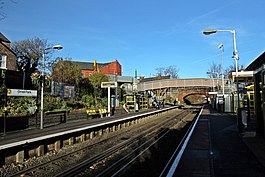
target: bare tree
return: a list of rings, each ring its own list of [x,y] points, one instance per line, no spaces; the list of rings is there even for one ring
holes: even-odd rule
[[[47,40],[36,37],[35,38],[18,41],[11,43],[11,47],[17,56],[17,66],[19,71],[23,70],[30,75],[36,71],[41,67],[42,58],[43,50],[52,46],[47,44]],[[50,58],[53,51],[51,50],[45,50],[45,63],[49,63]]]
[[[222,68],[221,64],[217,64],[213,62],[214,63],[210,64],[210,68],[209,68],[207,73],[208,73],[209,78],[216,78],[220,75],[218,74],[221,74],[222,70]]]
[[[165,69],[164,67],[159,67],[155,69],[156,71],[156,75],[161,76],[163,76]]]
[[[229,78],[230,77],[231,79],[232,75],[230,74],[236,70],[235,67],[236,69],[235,65],[236,64],[232,65],[231,65],[224,69],[224,74],[225,78]]]
[[[166,66],[164,73],[164,75],[169,75],[172,77],[170,78],[176,79],[174,78],[178,78],[178,74],[179,70],[176,66],[172,65],[167,67]]]
[[[209,73],[212,73],[207,75],[211,78],[215,78],[219,75],[215,74],[218,73],[221,78],[222,68],[221,64],[217,64],[213,62],[210,66],[210,68],[208,70]],[[230,77],[231,73],[235,71],[235,65],[231,65],[226,68],[224,68],[224,78],[227,78],[231,77],[231,75]]]
[[[157,73],[155,73],[159,76],[167,76],[169,75],[173,78],[178,78],[178,74],[179,70],[176,66],[172,65],[167,67],[162,67],[156,68]]]

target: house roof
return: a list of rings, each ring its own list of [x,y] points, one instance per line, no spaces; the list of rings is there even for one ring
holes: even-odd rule
[[[130,83],[137,82],[135,81],[136,79],[134,77],[130,76],[125,76],[113,75],[109,75],[109,77],[110,81],[124,83]]]
[[[17,55],[13,52],[15,51],[12,51],[10,47],[4,43],[11,43],[0,31],[0,45],[4,47],[16,56]]]
[[[265,52],[262,53],[264,54],[262,54],[256,59],[248,66],[247,66],[246,70],[249,71],[255,70],[262,66],[264,63],[265,65]]]
[[[0,42],[5,42],[10,43],[10,42],[0,31]]]
[[[74,63],[78,64],[82,70],[94,70],[94,62],[86,62],[72,61]],[[110,62],[108,63],[97,63],[98,67],[101,68],[109,64],[110,64]]]

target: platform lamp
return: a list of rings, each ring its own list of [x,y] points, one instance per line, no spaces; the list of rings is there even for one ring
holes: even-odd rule
[[[222,92],[223,98],[224,100],[224,74],[223,59],[224,47],[222,43],[217,47],[220,49],[221,66],[222,67],[221,70],[222,70],[221,73],[222,87]]]
[[[237,50],[236,45],[236,31],[234,30],[222,30],[210,29],[206,29],[208,30],[204,30],[203,33],[204,35],[208,35],[219,32],[228,32],[232,33],[233,41],[233,46],[234,50],[233,53],[233,57],[235,61],[236,69],[236,87],[237,91],[238,103],[238,110],[240,107],[239,96],[238,81],[238,59],[239,59]]]
[[[232,33],[233,41],[233,45],[234,49],[233,53],[233,57],[235,61],[236,67],[236,77],[238,77],[238,59],[239,59],[237,50],[236,45],[236,31],[234,30],[219,30],[212,29],[208,30],[204,30],[203,33],[203,34],[208,35],[218,32],[228,32]]]
[[[44,84],[45,80],[44,76],[45,64],[44,60],[45,62],[45,52],[49,50],[55,49],[56,50],[60,50],[64,47],[60,45],[54,45],[54,46],[47,48],[43,49],[42,58],[42,65],[41,80],[42,80],[41,83],[41,105],[40,114],[41,112],[40,117],[40,129],[43,129],[43,119],[44,111],[43,113],[44,98],[43,99],[44,95],[43,97],[44,91]]]

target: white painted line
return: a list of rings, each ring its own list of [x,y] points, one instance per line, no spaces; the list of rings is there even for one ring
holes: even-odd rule
[[[174,161],[173,164],[170,169],[167,175],[167,177],[171,177],[173,176],[176,169],[179,163],[184,151],[193,132],[200,117],[203,110],[203,108],[202,108],[193,126],[186,139],[183,145],[182,146],[180,151]]]

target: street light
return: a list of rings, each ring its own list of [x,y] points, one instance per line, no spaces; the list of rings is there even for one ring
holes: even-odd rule
[[[25,66],[22,67],[23,73],[23,90],[25,87]]]
[[[216,74],[217,80],[219,77],[219,73],[217,72],[208,72],[205,74],[213,74],[211,75]],[[213,79],[213,93],[215,91],[214,88],[214,76]],[[218,79],[217,82],[218,84]]]
[[[221,44],[217,47],[219,48],[221,53],[220,52],[221,60],[221,65],[222,69],[221,67],[222,72],[221,70],[221,75],[222,79],[221,77],[222,81],[222,94],[224,99],[224,73],[223,60],[223,56],[224,48],[223,44]]]
[[[213,29],[206,29],[208,30],[205,30],[204,29],[203,34],[208,35],[212,34],[217,32],[217,30]]]
[[[218,32],[228,32],[232,33],[233,39],[233,47],[234,45],[233,58],[235,59],[236,69],[236,77],[238,77],[238,59],[239,59],[237,50],[236,45],[236,31],[234,30],[220,30],[210,29],[206,29],[208,30],[205,30],[204,29],[203,34],[208,35]]]
[[[224,99],[225,92],[225,88],[224,75],[224,65],[223,60],[224,46],[225,45],[221,44],[217,47],[220,49],[221,53],[220,52],[221,57],[221,61],[222,71],[222,85],[223,99]]]
[[[40,114],[41,112],[40,117],[40,129],[43,129],[43,114],[44,114],[43,110],[44,100],[43,96],[44,90],[44,82],[45,80],[44,76],[45,62],[44,64],[45,56],[45,51],[53,49],[60,50],[64,47],[60,45],[54,45],[54,46],[44,49],[43,48],[42,59],[42,65],[41,80],[42,78],[41,87],[41,107]]]
[[[233,45],[234,49],[233,53],[233,57],[235,61],[236,69],[236,82],[237,90],[238,104],[238,108],[240,108],[239,96],[238,81],[238,59],[239,59],[237,50],[236,45],[236,31],[234,30],[222,30],[210,29],[206,29],[208,30],[204,30],[203,33],[203,34],[208,35],[218,32],[228,32],[232,33],[233,41]]]

